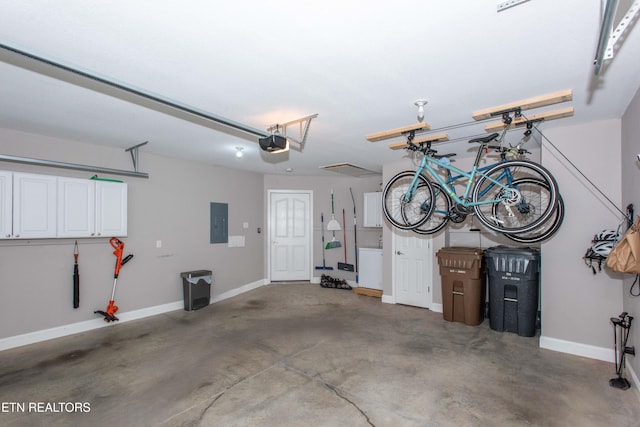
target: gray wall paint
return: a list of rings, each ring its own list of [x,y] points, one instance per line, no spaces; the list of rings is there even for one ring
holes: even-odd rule
[[[264,278],[263,257],[263,234],[257,234],[256,227],[264,227],[263,206],[263,175],[213,167],[208,165],[155,156],[141,148],[139,170],[150,173],[150,179],[115,177],[128,183],[128,238],[123,238],[126,254],[135,253],[134,259],[121,269],[116,298],[121,313],[182,300],[182,284],[179,272],[201,269],[213,270],[212,296]],[[49,239],[41,240],[0,242],[0,310],[5,321],[0,322],[0,339],[11,336],[97,318],[93,310],[104,310],[110,298],[115,257],[107,239],[80,239],[80,309],[72,309],[73,239]],[[61,140],[4,129],[0,129],[0,153],[121,169],[133,170],[129,153],[100,146]],[[211,201],[229,203],[229,235],[245,235],[245,248],[229,248],[225,245],[210,245],[209,240],[209,205]],[[92,173],[5,163],[0,163],[0,169],[64,176],[90,177]],[[162,248],[156,249],[156,240],[162,240]],[[243,221],[250,223],[247,230],[242,228]]]
[[[622,181],[622,202],[621,206],[626,207],[629,203],[633,203],[637,216],[640,212],[640,163],[636,157],[640,150],[640,91],[638,91],[629,106],[622,119],[622,146],[621,159]],[[636,276],[629,274],[624,274],[623,299],[623,309],[636,319],[630,331],[629,346],[636,346],[636,350],[640,344],[640,297],[634,297],[629,294],[629,290]],[[636,374],[640,373],[640,357],[630,357],[626,359]],[[637,295],[640,284],[636,284],[634,291]],[[612,313],[613,316],[620,313]]]
[[[604,229],[615,229],[621,221],[621,215],[607,202],[563,159],[546,143],[543,147],[543,163],[556,177],[565,202],[566,211],[564,223],[555,237],[542,245],[542,286],[541,290],[542,318],[542,336],[605,348],[612,348],[612,328],[608,319],[620,313],[622,306],[622,279],[607,269],[594,275],[582,259],[594,235]],[[545,132],[548,138],[593,182],[617,205],[621,205],[621,181],[620,164],[621,148],[620,119],[554,128]]]

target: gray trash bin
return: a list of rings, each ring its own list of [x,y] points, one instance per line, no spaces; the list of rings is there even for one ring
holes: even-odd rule
[[[212,281],[212,271],[208,270],[199,270],[179,273],[183,281],[184,306],[184,310],[190,311],[199,309],[209,305],[210,299],[210,289]]]
[[[539,285],[540,257],[539,250],[532,248],[515,248],[503,246],[491,247],[485,251],[485,259],[488,275],[489,299],[489,316],[491,329],[498,331],[514,332],[521,336],[531,337],[535,335],[538,305]]]

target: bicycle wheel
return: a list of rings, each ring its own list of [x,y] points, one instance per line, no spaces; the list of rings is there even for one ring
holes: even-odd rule
[[[421,224],[427,220],[433,209],[433,204],[424,202],[433,198],[433,189],[429,181],[424,176],[419,175],[416,190],[410,191],[411,184],[415,175],[415,171],[405,171],[396,175],[388,182],[383,191],[383,212],[388,221],[395,227],[404,230],[409,230]],[[420,187],[423,187],[418,193],[417,188]],[[427,209],[427,211],[423,210],[423,204]]]
[[[503,233],[505,237],[509,238],[511,240],[521,243],[534,243],[543,241],[554,235],[560,227],[564,218],[564,204],[563,199],[559,193],[558,195],[558,202],[554,213],[548,220],[532,231],[525,233],[513,234]]]
[[[449,221],[450,217],[449,213],[451,204],[451,199],[449,195],[439,183],[431,183],[433,189],[435,202],[433,211],[432,213],[423,224],[412,229],[416,233],[424,235],[433,234],[444,228]],[[423,187],[419,187],[417,191],[420,192]]]
[[[555,211],[558,198],[558,188],[555,180],[551,174],[542,166],[532,162],[523,160],[514,160],[501,163],[481,174],[473,190],[472,199],[474,210],[479,221],[489,229],[503,233],[516,234],[531,231],[546,221]],[[526,177],[528,181],[522,181],[523,189],[513,183]],[[491,202],[499,199],[499,202]]]

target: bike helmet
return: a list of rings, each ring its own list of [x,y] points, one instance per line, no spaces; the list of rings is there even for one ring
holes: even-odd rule
[[[617,242],[620,238],[620,231],[618,230],[604,230],[599,233],[595,235],[592,241],[595,243],[598,242],[604,241],[608,241]]]
[[[616,242],[611,240],[600,240],[602,241],[597,241],[593,244],[591,248],[594,253],[604,258],[608,257]]]

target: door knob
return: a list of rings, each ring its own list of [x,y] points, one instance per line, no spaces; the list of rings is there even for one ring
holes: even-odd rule
[[[403,255],[403,253],[399,251],[396,251],[396,254],[399,255]]]

